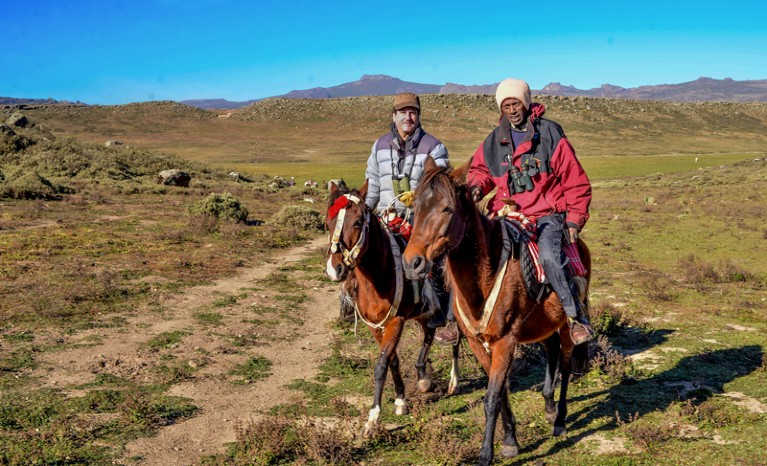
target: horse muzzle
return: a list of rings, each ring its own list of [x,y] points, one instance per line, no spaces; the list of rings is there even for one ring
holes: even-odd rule
[[[425,278],[428,274],[430,272],[432,263],[423,256],[417,255],[410,259],[405,259],[403,256],[403,267],[406,277],[410,280],[417,280]]]
[[[334,282],[338,282],[342,281],[346,278],[349,269],[345,265],[342,261],[338,261],[337,263],[333,264],[333,256],[331,255],[328,259],[326,266],[326,273],[330,279]]]

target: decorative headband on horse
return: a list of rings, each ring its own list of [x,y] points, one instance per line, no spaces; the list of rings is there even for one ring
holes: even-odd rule
[[[365,220],[361,234],[357,242],[352,248],[348,249],[341,243],[340,237],[345,218],[346,210],[353,204],[359,204],[363,201],[358,197],[352,194],[345,194],[338,198],[328,210],[328,218],[336,217],[336,223],[330,243],[330,253],[343,253],[343,263],[349,267],[353,267],[360,252],[362,245],[365,243],[369,226],[369,211],[365,210]]]

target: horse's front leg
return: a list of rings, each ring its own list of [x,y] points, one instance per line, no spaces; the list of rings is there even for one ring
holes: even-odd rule
[[[459,368],[458,363],[459,353],[462,336],[459,331],[458,339],[452,348],[452,362],[450,376],[450,380],[447,393],[449,395],[453,395],[458,393],[459,381]]]
[[[380,415],[383,390],[386,376],[390,362],[394,353],[404,326],[404,319],[400,317],[396,317],[388,323],[383,332],[377,329],[373,330],[374,335],[380,346],[380,351],[374,371],[375,384],[373,405],[370,411],[368,420],[365,425],[362,433],[363,437],[369,437],[374,431]],[[400,393],[397,394],[398,398],[397,400],[398,404],[404,404],[404,385],[400,375],[399,380],[402,385],[401,400],[400,399]],[[397,358],[396,366],[399,366]],[[398,369],[396,374],[399,375]]]
[[[484,438],[478,461],[479,465],[488,465],[492,462],[494,451],[494,433],[499,413],[506,409],[504,405],[508,406],[508,395],[505,387],[506,381],[513,359],[515,344],[508,338],[498,341],[490,347],[492,352],[488,385],[484,404],[486,421],[485,426]],[[517,446],[514,429],[510,429],[513,415],[504,421],[505,430],[504,447],[509,447],[508,453]],[[510,406],[507,414],[511,414]],[[508,448],[504,448],[505,455]]]
[[[430,391],[432,387],[432,380],[430,375],[427,371],[427,362],[429,353],[434,339],[435,329],[427,326],[424,320],[419,320],[418,322],[421,326],[424,335],[421,349],[415,366],[417,371],[418,379],[417,387],[420,393],[424,393]]]
[[[504,429],[504,438],[501,452],[501,456],[505,458],[511,458],[517,456],[519,452],[519,448],[516,437],[516,421],[510,406],[507,394],[507,384],[502,389],[503,396],[501,398],[501,412]]]

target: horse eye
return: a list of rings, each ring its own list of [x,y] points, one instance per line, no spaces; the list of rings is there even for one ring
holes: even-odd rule
[[[453,209],[451,206],[446,206],[442,211],[442,213],[453,213],[454,210]]]
[[[359,229],[362,228],[363,223],[362,220],[357,220],[353,225],[353,226],[355,229]]]

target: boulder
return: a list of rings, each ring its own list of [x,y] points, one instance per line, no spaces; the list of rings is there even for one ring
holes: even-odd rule
[[[237,182],[249,183],[253,181],[252,180],[242,175],[241,173],[232,171],[234,172],[228,172],[228,177]]]
[[[27,127],[30,123],[26,116],[19,112],[14,112],[7,118],[5,123],[9,126],[14,127],[12,126],[21,127]]]
[[[191,180],[191,175],[183,171],[176,169],[171,169],[167,170],[164,170],[159,173],[158,176],[157,182],[164,185],[171,186],[188,187]]]

